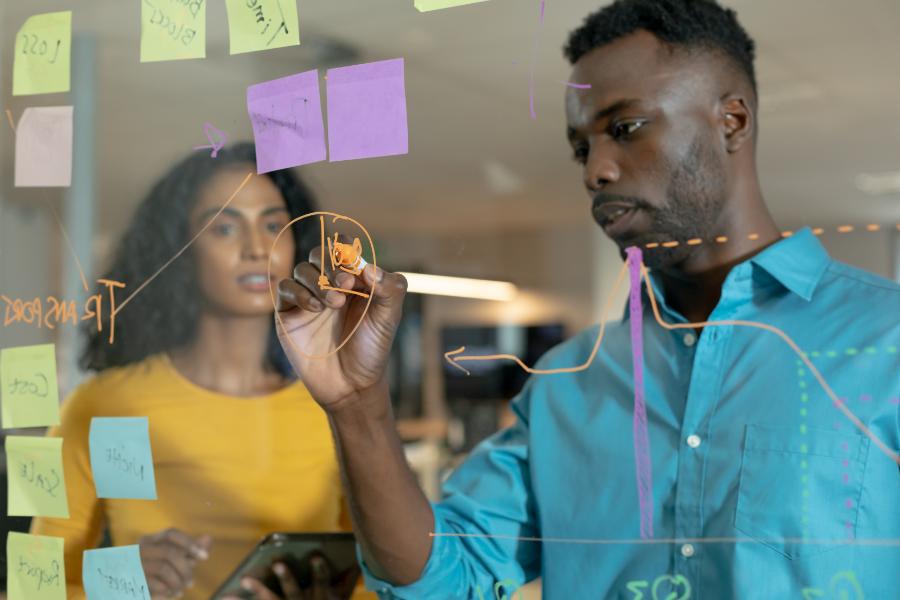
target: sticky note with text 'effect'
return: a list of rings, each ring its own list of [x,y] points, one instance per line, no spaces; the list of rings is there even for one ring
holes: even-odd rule
[[[156,500],[157,496],[152,453],[149,436],[149,424],[148,417],[93,417],[91,421],[89,440],[90,460],[97,498],[140,499]]]

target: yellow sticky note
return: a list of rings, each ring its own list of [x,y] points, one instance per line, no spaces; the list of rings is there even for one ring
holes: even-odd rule
[[[425,12],[455,7],[482,2],[487,1],[488,0],[415,0],[415,8],[421,12]]]
[[[7,567],[7,591],[9,600],[66,600],[66,593],[64,559],[64,538],[32,535],[15,532],[9,532],[6,545]]]
[[[299,20],[296,0],[226,0],[226,4],[230,36],[230,54],[236,54],[299,45]]]
[[[8,494],[8,515],[13,516],[40,516],[68,518],[69,514],[62,461],[62,438],[25,436],[7,436],[5,442],[7,460]]]
[[[18,32],[15,45],[13,75],[13,96],[65,92],[70,91],[70,65],[72,26],[72,11],[36,14],[28,18]]]
[[[51,344],[0,349],[0,412],[3,428],[41,427],[59,424],[59,398],[56,369],[55,346]]]
[[[206,0],[141,0],[141,31],[140,62],[150,62],[198,58],[206,58]]]

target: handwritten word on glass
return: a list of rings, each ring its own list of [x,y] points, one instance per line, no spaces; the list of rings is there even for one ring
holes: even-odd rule
[[[29,107],[25,109],[16,130],[15,143],[15,187],[67,187],[71,185],[72,170],[73,136],[73,106],[55,106],[53,107]]]
[[[806,587],[802,589],[803,600],[865,600],[865,595],[862,586],[856,576],[854,571],[841,571],[832,576],[828,583],[827,590],[823,587]]]
[[[325,135],[317,70],[301,73],[249,86],[247,92],[247,107],[253,130],[257,154],[257,172],[261,174],[271,171],[321,161],[326,158]]]
[[[64,538],[30,535],[14,532],[9,532],[6,545],[7,559],[7,590],[10,600],[22,599],[35,600],[66,600],[66,594],[64,560]]]
[[[90,461],[98,498],[157,499],[155,480],[147,417],[94,417],[91,422],[89,438]]]
[[[56,367],[55,346],[50,344],[0,349],[0,378],[3,428],[41,427],[59,424],[59,403]]]
[[[148,62],[200,58],[206,58],[206,0],[141,0],[141,31],[140,62]]]
[[[8,495],[8,515],[13,516],[41,516],[69,518],[69,513],[62,464],[62,438],[22,436],[8,436],[5,441],[5,449],[7,457]]]
[[[230,41],[230,54],[244,53],[299,45],[299,21],[296,0],[225,0],[229,25]]]
[[[326,86],[329,146],[329,157],[331,161],[338,161],[404,154],[408,153],[408,131],[404,67],[404,58],[395,59],[332,69],[328,69]]]
[[[141,564],[139,546],[133,545],[85,551],[82,570],[83,583],[88,600],[119,600],[128,599],[151,600],[144,571]]]
[[[692,590],[689,580],[681,574],[664,574],[659,576],[651,583],[646,580],[636,580],[627,582],[626,589],[633,594],[629,600],[690,600]]]
[[[415,8],[421,12],[425,12],[455,7],[487,1],[485,0],[415,0]]]
[[[13,79],[13,96],[49,93],[67,92],[70,88],[70,67],[72,16],[71,10],[34,15],[28,18],[18,32],[14,54]]]

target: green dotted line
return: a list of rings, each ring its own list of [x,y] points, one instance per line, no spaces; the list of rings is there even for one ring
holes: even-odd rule
[[[800,432],[803,440],[800,446],[800,451],[803,456],[800,463],[801,471],[802,496],[801,533],[803,538],[808,538],[809,506],[810,492],[809,488],[808,463],[806,457],[808,453],[808,444],[806,443],[808,407],[809,396],[808,385],[806,379],[807,371],[803,362],[798,359],[797,364],[798,385],[800,392]]]
[[[870,355],[876,355],[880,353],[891,354],[898,354],[898,346],[888,346],[882,349],[872,346],[868,346],[863,348],[850,347],[843,350],[814,351],[803,354],[808,358],[817,358],[822,357],[835,358],[841,356]]]

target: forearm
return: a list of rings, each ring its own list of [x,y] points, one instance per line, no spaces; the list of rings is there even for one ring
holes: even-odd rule
[[[406,461],[401,441],[396,431],[386,384],[382,383],[360,396],[331,411],[329,416],[334,436],[344,484],[356,533],[367,565],[376,576],[397,585],[406,585],[418,579],[430,555],[434,523],[431,507]]]

